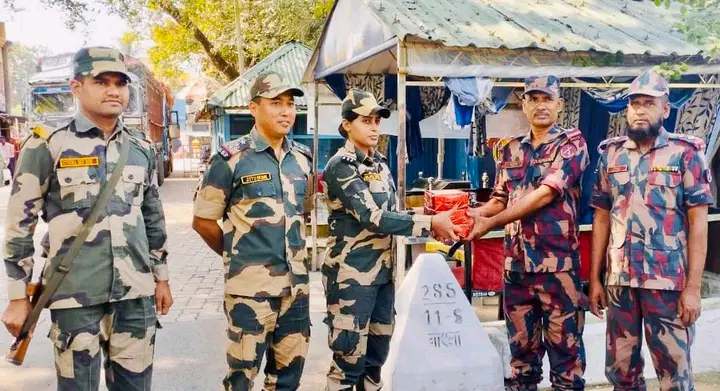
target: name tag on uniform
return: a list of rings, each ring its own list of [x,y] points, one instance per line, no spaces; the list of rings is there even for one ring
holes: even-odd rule
[[[518,160],[515,160],[511,161],[504,161],[500,163],[500,168],[503,169],[518,168],[522,167],[523,163],[522,161]]]
[[[531,161],[531,165],[535,165],[549,163],[553,161],[555,159],[552,157],[545,156]]]
[[[362,177],[363,181],[367,182],[374,181],[379,181],[383,180],[381,174],[372,172],[367,172],[362,174]]]
[[[675,173],[680,171],[680,168],[677,166],[655,166],[650,169],[651,172]]]
[[[59,168],[71,168],[86,167],[99,166],[99,158],[96,156],[80,156],[82,157],[64,158],[59,159]]]
[[[241,177],[241,183],[244,184],[251,184],[261,182],[270,181],[271,179],[271,174],[269,173],[260,173],[258,174],[254,174]]]
[[[612,166],[607,169],[608,174],[612,174],[622,172],[627,172],[628,170],[628,166],[626,165],[620,165],[616,166]]]

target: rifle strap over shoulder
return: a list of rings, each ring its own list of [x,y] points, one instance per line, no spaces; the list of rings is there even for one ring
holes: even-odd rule
[[[78,231],[69,249],[48,277],[36,304],[23,325],[20,333],[18,339],[25,338],[39,318],[41,312],[47,305],[52,295],[56,292],[64,278],[71,268],[74,260],[101,214],[104,210],[118,183],[128,159],[130,142],[125,130],[121,130],[119,136],[120,146],[119,157],[110,178],[101,189],[97,201],[93,206],[90,214]]]

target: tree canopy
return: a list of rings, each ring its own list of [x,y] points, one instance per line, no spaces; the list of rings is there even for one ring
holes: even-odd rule
[[[313,46],[318,38],[325,20],[333,5],[334,0],[75,0],[39,0],[48,6],[63,11],[66,16],[66,25],[70,28],[75,28],[85,23],[100,12],[117,14],[127,21],[132,30],[121,39],[120,45],[124,48],[135,48],[141,37],[152,39],[153,45],[147,52],[154,71],[161,77],[170,81],[183,77],[185,67],[191,62],[197,62],[205,73],[226,82],[236,78],[244,68],[252,66],[287,41],[295,40]],[[11,9],[20,5],[20,0],[0,0]]]
[[[691,42],[706,48],[709,54],[715,57],[720,57],[720,0],[653,0],[656,5],[668,7],[673,3],[680,4],[681,20],[674,26],[685,35],[686,39]]]

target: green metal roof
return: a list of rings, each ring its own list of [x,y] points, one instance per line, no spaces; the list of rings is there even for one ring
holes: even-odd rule
[[[614,0],[364,0],[376,16],[399,38],[412,37],[430,41],[440,42],[446,46],[486,48],[536,48],[554,51],[592,51],[612,53],[662,55],[697,55],[702,49],[685,41],[680,33],[672,27],[678,19],[678,7],[656,7],[652,1]]]
[[[214,93],[208,100],[208,106],[221,107],[225,109],[243,109],[247,107],[250,101],[250,89],[255,78],[264,72],[271,71],[279,73],[291,84],[300,86],[303,73],[311,54],[310,48],[301,43],[293,41],[285,44],[274,51],[265,58],[246,71],[240,76]],[[304,96],[295,99],[298,106],[307,106]]]

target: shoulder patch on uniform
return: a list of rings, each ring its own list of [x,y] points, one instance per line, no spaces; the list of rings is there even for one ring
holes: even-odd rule
[[[241,137],[237,139],[224,144],[219,148],[218,152],[223,158],[228,159],[237,154],[249,148],[250,144],[247,137]]]
[[[560,149],[560,154],[564,159],[568,159],[574,156],[577,152],[577,147],[571,142],[566,142]]]
[[[299,152],[307,157],[312,161],[313,158],[312,151],[309,147],[301,143],[294,141],[292,141],[292,148]]]
[[[668,139],[681,141],[687,143],[693,147],[697,150],[704,150],[704,141],[698,137],[686,134],[682,134],[670,133]]]
[[[614,137],[606,139],[601,142],[598,147],[598,151],[602,153],[604,151],[611,145],[616,144],[623,143],[628,139],[627,136],[617,136],[619,137]]]
[[[569,129],[565,131],[565,134],[569,142],[570,141],[574,141],[583,137],[581,130],[577,128],[572,128],[574,129]]]

